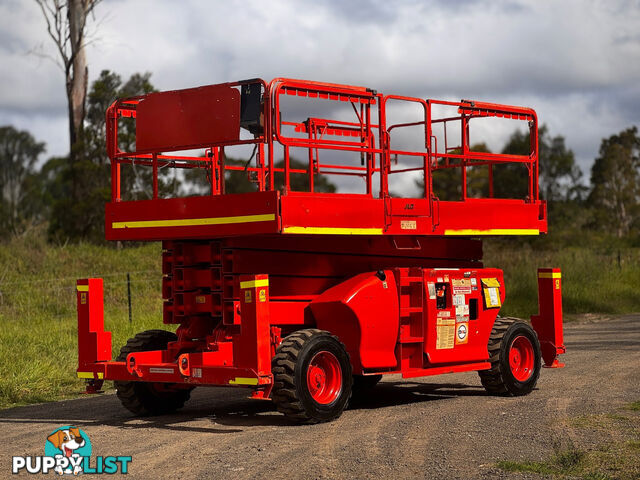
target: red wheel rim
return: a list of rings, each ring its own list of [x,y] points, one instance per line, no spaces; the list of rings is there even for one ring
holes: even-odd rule
[[[511,344],[509,351],[509,363],[512,374],[516,380],[523,382],[527,380],[533,375],[535,354],[533,346],[530,340],[526,337],[521,335],[516,337]]]
[[[307,371],[307,383],[308,389],[314,401],[320,404],[329,404],[336,400],[341,392],[342,384],[342,374],[340,364],[335,355],[327,351],[319,351],[310,361]]]

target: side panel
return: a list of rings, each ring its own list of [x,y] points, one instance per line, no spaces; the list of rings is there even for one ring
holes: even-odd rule
[[[137,106],[136,139],[136,149],[138,153],[155,150],[178,150],[208,144],[231,142],[239,140],[240,124],[240,91],[225,85],[212,85],[202,87],[173,91],[152,93],[143,97]]]
[[[448,363],[483,361],[488,359],[487,345],[492,328],[505,296],[505,292],[502,271],[497,269],[466,270],[462,269],[432,269],[424,271],[426,339],[424,349],[429,365]]]
[[[385,271],[383,275],[377,275],[373,272],[360,274],[328,290],[311,302],[310,307],[318,327],[337,335],[347,348],[356,374],[361,369],[396,367],[397,361],[394,351],[397,342],[399,325],[399,308],[396,283],[391,271]]]
[[[451,236],[508,235],[536,235],[547,232],[546,205],[544,201],[529,203],[523,200],[503,199],[468,199],[464,202],[446,201],[437,201],[434,209],[436,218],[433,234]]]
[[[278,209],[277,192],[258,192],[246,194],[233,194],[221,196],[206,196],[170,199],[115,202],[106,204],[105,221],[105,233],[107,240],[158,240],[204,238],[214,238],[235,235],[250,235],[274,233],[278,232]]]
[[[294,234],[354,235],[382,235],[384,231],[384,205],[382,200],[369,197],[365,195],[331,194],[313,194],[297,192],[292,192],[281,197],[282,225],[282,232]]]

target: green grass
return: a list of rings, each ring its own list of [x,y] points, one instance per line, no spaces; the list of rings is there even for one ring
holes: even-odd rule
[[[556,250],[535,250],[528,244],[510,244],[502,242],[486,242],[484,250],[484,266],[494,266],[504,270],[507,295],[500,314],[518,316],[526,318],[538,311],[537,296],[537,277],[536,272],[538,267],[558,267],[562,269],[562,294],[563,310],[568,316],[585,313],[618,314],[640,312],[640,291],[637,287],[640,283],[640,248],[625,248],[620,251],[620,262],[618,266],[618,252],[592,249],[585,247],[569,247]]]
[[[640,477],[640,416],[634,413],[639,402],[634,402],[618,410],[626,413],[608,413],[584,415],[568,419],[564,428],[574,428],[592,432],[605,443],[586,449],[577,448],[571,441],[568,448],[561,449],[556,446],[549,459],[542,461],[501,461],[496,464],[501,469],[509,472],[532,473],[557,478],[579,478],[587,480],[607,479],[636,480]]]
[[[82,244],[52,247],[38,237],[15,240],[0,247],[0,356],[3,371],[0,377],[0,408],[75,396],[84,390],[84,382],[76,378],[77,356],[76,278],[104,277],[105,313],[105,328],[113,333],[113,352],[115,356],[127,339],[139,331],[151,328],[162,328],[161,269],[161,246],[157,243],[118,250],[111,247]],[[126,272],[131,272],[133,323],[129,324],[128,316]]]
[[[640,401],[637,401],[629,403],[625,408],[628,410],[635,411],[640,411]]]
[[[509,472],[528,473],[533,473],[554,478],[578,478],[586,480],[603,480],[607,479],[630,480],[638,480],[640,474],[639,441],[630,441],[615,442],[590,450],[583,450],[572,447],[556,452],[547,461],[501,461],[497,463],[498,468]]]

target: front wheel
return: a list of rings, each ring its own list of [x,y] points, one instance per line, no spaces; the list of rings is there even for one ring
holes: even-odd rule
[[[278,348],[272,363],[274,378],[273,400],[278,410],[294,420],[306,423],[316,423],[334,420],[339,417],[349,401],[352,387],[352,371],[348,354],[344,346],[337,338],[328,332],[315,329],[306,329],[295,332],[284,339]]]
[[[490,359],[491,369],[478,372],[482,383],[488,393],[498,395],[520,396],[530,393],[535,386],[539,377],[541,366],[541,353],[539,341],[537,335],[530,325],[520,320],[512,318],[498,318],[495,323],[489,341],[488,348]]]

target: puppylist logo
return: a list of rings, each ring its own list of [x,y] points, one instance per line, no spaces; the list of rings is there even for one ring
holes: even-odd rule
[[[23,471],[33,474],[48,473],[52,470],[59,475],[68,474],[78,475],[83,474],[112,474],[119,473],[127,475],[132,456],[99,456],[92,458],[92,446],[88,436],[85,432],[77,427],[69,426],[63,426],[53,431],[46,437],[45,450],[45,456],[13,456],[12,473],[17,474]]]

